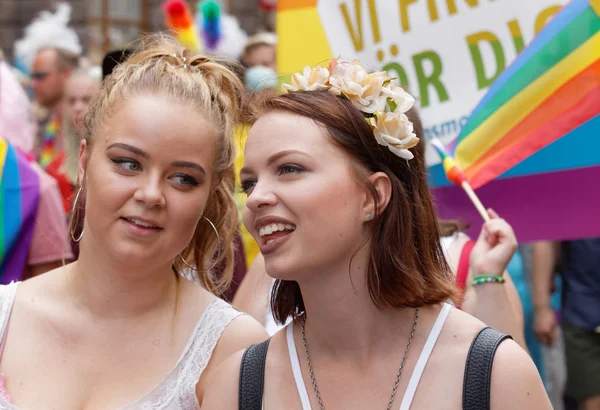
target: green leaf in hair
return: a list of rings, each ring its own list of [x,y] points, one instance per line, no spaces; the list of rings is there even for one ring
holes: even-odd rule
[[[388,96],[386,100],[391,112],[394,112],[398,105],[393,98],[389,97]]]

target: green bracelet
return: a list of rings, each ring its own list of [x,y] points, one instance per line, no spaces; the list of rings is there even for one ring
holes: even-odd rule
[[[479,276],[475,276],[472,282],[472,286],[475,286],[486,283],[498,283],[502,284],[506,281],[505,280],[502,276],[492,275],[477,275]]]

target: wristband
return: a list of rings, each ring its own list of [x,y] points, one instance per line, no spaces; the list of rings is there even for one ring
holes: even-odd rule
[[[474,277],[472,281],[472,286],[475,286],[486,283],[498,283],[502,284],[506,281],[505,280],[502,276],[492,275],[479,275]]]

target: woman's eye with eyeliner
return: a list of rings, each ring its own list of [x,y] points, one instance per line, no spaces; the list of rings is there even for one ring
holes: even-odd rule
[[[243,191],[247,194],[249,194],[256,184],[256,180],[251,179],[241,180],[241,187]]]
[[[173,177],[173,180],[179,184],[184,185],[191,186],[195,186],[199,185],[199,183],[196,178],[193,177],[189,175],[182,174],[178,174]]]
[[[289,164],[284,164],[286,165],[281,165],[278,169],[280,175],[295,173],[298,173],[304,171],[304,168],[301,167],[297,165]]]
[[[142,170],[141,164],[137,161],[129,158],[111,158],[111,161],[119,168],[123,170],[133,172],[137,172]]]

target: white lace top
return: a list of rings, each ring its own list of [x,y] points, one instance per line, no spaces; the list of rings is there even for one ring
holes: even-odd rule
[[[196,385],[203,371],[207,365],[214,349],[223,331],[232,320],[242,314],[220,299],[215,299],[204,311],[197,323],[177,363],[158,385],[134,402],[123,407],[118,410],[199,410],[200,408],[196,395]],[[8,285],[0,285],[0,339],[3,339],[14,300],[18,283],[12,283]],[[0,410],[20,410],[15,406],[0,397]]]

